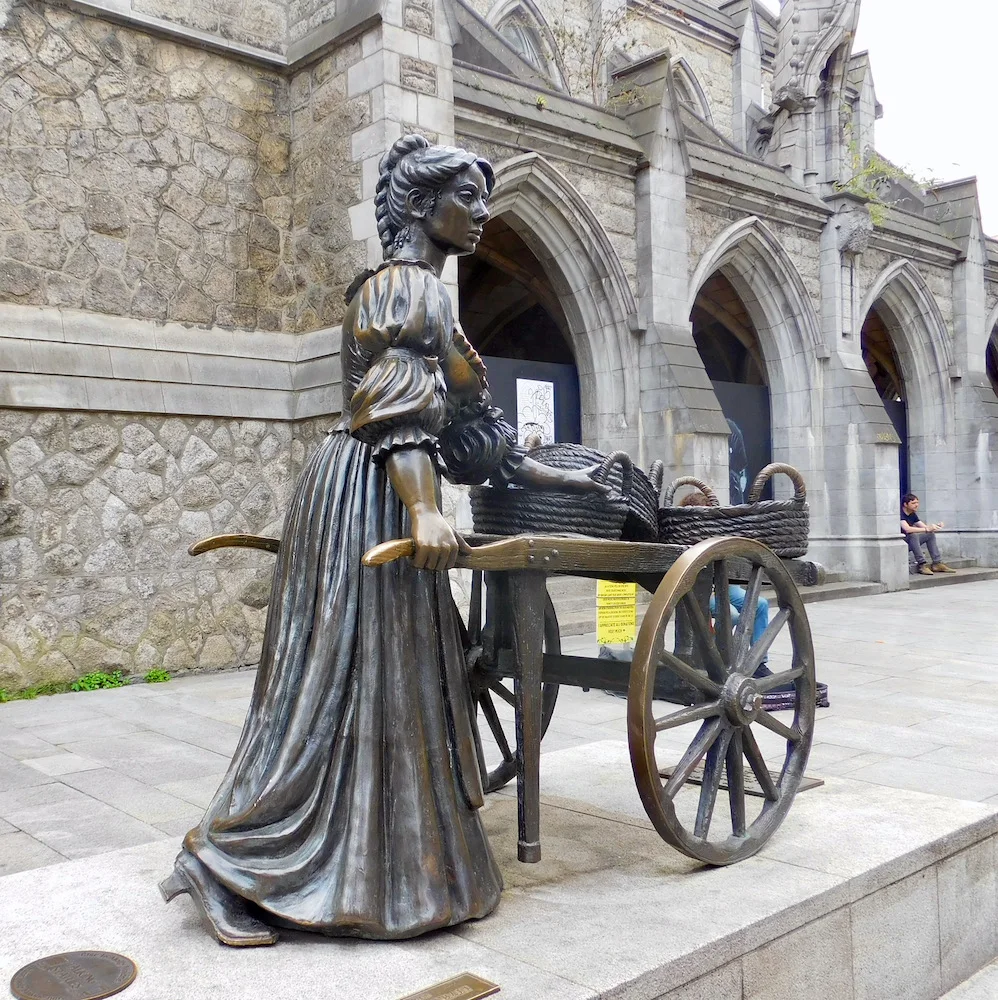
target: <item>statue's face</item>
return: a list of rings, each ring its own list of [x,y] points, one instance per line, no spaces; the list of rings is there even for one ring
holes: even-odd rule
[[[473,164],[447,181],[438,192],[431,209],[422,220],[423,227],[430,239],[448,254],[463,255],[474,253],[481,238],[484,225],[490,217],[487,206],[488,190],[485,176],[477,164]]]

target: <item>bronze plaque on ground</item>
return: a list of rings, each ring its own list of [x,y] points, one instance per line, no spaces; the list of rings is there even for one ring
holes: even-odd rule
[[[12,994],[20,1000],[100,1000],[120,992],[136,980],[137,968],[131,960],[119,954],[97,951],[79,951],[48,956],[23,967],[13,976],[10,986]]]
[[[469,973],[465,973],[399,999],[401,1000],[477,1000],[500,992],[499,986]]]

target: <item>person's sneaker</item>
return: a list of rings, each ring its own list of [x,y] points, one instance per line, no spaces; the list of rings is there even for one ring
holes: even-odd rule
[[[917,568],[917,573],[921,575],[934,575],[932,569],[927,565],[923,563]]]
[[[933,573],[955,573],[956,571],[950,568],[945,564],[940,562],[932,564],[931,569]]]
[[[756,669],[753,675],[754,678],[759,679],[772,676],[772,672],[768,667],[767,663],[764,660]]]

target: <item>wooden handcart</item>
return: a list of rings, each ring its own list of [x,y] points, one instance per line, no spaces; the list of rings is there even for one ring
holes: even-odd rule
[[[818,582],[815,564],[781,559],[760,542],[734,537],[714,538],[690,547],[566,537],[521,535],[496,541],[471,535],[472,550],[457,566],[484,572],[488,598],[484,630],[481,626],[480,587],[473,589],[468,640],[470,675],[479,707],[503,755],[498,767],[483,770],[490,792],[516,777],[519,809],[518,858],[525,863],[541,860],[539,762],[541,740],[552,716],[560,684],[627,692],[627,729],[633,772],[642,803],[655,828],[666,841],[689,856],[714,865],[732,864],[759,851],[783,820],[800,785],[811,744],[815,715],[816,685],[810,629],[797,585]],[[550,575],[567,575],[635,582],[652,593],[630,662],[562,655],[555,613],[545,587]],[[674,768],[665,767],[655,747],[660,735],[698,722],[696,734]],[[789,668],[759,680],[752,675],[785,628],[792,643]],[[752,644],[752,612],[764,581],[775,590],[778,608],[764,634]],[[785,722],[764,709],[765,692],[791,685],[796,698],[792,722]],[[762,728],[786,743],[778,771],[770,772],[755,734]],[[375,546],[364,559],[374,566],[413,551],[410,539]],[[710,600],[738,582],[745,583],[745,611],[733,629],[729,600]],[[721,784],[727,787],[729,834],[718,839],[714,815]],[[677,794],[694,779],[700,786],[694,815],[676,809]],[[746,763],[763,803],[757,815],[750,817],[746,808]],[[515,722],[512,741],[496,710],[496,698],[513,705]]]
[[[520,536],[498,539],[468,535],[471,551],[459,558],[458,567],[476,572],[466,645],[473,693],[502,757],[491,770],[481,761],[486,791],[495,791],[516,777],[518,805],[518,858],[527,864],[541,860],[539,763],[541,740],[551,720],[561,684],[627,693],[627,728],[631,762],[637,789],[649,818],[664,840],[688,856],[713,865],[731,864],[759,852],[786,816],[802,779],[813,736],[816,687],[813,649],[808,621],[797,586],[818,583],[814,563],[780,558],[757,541],[734,537],[713,538],[688,548],[663,544],[604,541],[577,536]],[[558,623],[545,585],[553,574],[635,582],[653,595],[638,633],[630,662],[561,654]],[[191,555],[232,544],[277,551],[279,540],[250,535],[222,535],[193,544]],[[657,744],[661,736],[695,723],[697,731],[674,767],[665,765]],[[789,667],[760,680],[752,676],[784,629],[790,641]],[[775,590],[777,610],[764,634],[752,643],[753,609],[764,583]],[[413,554],[412,539],[399,539],[376,546],[363,556],[366,566],[378,565]],[[766,692],[789,686],[794,694],[793,720],[784,722],[763,707]],[[729,600],[710,600],[736,583],[745,585],[745,611],[733,628]],[[756,735],[762,731],[786,745],[777,770],[770,771]],[[497,698],[514,707],[513,733],[507,732],[497,707]],[[695,808],[676,808],[679,793],[699,785]],[[722,786],[729,804],[723,825],[713,821]],[[758,814],[748,814],[746,792],[762,798]],[[482,628],[482,573],[487,594],[485,624]]]

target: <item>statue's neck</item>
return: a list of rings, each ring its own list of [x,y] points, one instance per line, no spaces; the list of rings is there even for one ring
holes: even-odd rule
[[[408,238],[400,248],[392,253],[392,258],[398,260],[422,261],[429,265],[437,276],[440,277],[448,255],[445,250],[431,239],[422,228],[416,225],[410,224],[409,230],[410,234]]]

